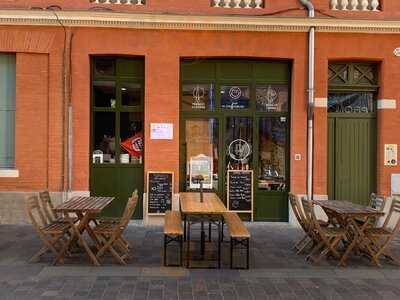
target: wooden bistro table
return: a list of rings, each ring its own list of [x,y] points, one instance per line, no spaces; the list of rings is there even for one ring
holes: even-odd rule
[[[349,243],[339,263],[340,266],[345,266],[348,255],[353,251],[361,248],[364,242],[369,242],[365,235],[365,230],[370,223],[370,219],[382,216],[385,214],[370,207],[357,204],[348,201],[334,200],[319,200],[313,202],[322,207],[328,216],[335,218],[342,227],[346,229],[347,233],[346,235],[349,240]],[[364,247],[363,250],[367,252],[368,255],[373,255],[373,253],[369,253],[368,247]],[[357,221],[362,219],[362,222]]]
[[[190,268],[190,243],[191,239],[190,232],[190,227],[192,223],[200,222],[201,224],[200,249],[202,258],[204,258],[205,248],[205,241],[204,222],[207,221],[212,222],[217,225],[218,229],[218,269],[221,265],[221,253],[222,231],[223,214],[228,211],[225,206],[218,196],[214,193],[203,193],[203,202],[200,201],[200,193],[195,193],[185,192],[180,194],[180,206],[184,221],[184,238],[186,239],[187,247],[187,267]]]
[[[99,245],[97,238],[89,224],[89,222],[116,198],[112,197],[73,197],[72,199],[59,205],[55,209],[55,211],[64,214],[65,218],[72,225],[73,231],[69,241],[64,247],[55,261],[54,264],[56,264],[64,259],[66,252],[79,242],[79,245],[83,247],[93,264],[99,266],[100,264],[83,237],[84,230],[87,232],[96,245]],[[80,222],[74,223],[69,214],[71,213],[76,214]]]

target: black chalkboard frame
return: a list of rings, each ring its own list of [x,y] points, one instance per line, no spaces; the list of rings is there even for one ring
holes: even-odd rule
[[[247,213],[251,214],[251,221],[253,221],[254,215],[254,174],[253,170],[228,170],[227,179],[227,197],[228,211],[232,212],[241,213]],[[251,174],[251,209],[249,210],[235,210],[231,209],[231,203],[229,194],[230,180],[230,173],[236,173],[234,172],[247,173]]]
[[[147,174],[147,187],[146,192],[147,190],[146,201],[146,211],[148,216],[163,216],[166,214],[164,213],[151,213],[149,210],[149,200],[150,192],[149,188],[150,178],[150,174],[171,174],[172,185],[172,189],[171,194],[172,192],[171,199],[171,210],[173,209],[174,189],[174,172],[166,171],[148,171]]]

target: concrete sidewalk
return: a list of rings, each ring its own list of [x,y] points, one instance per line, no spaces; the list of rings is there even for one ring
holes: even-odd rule
[[[400,268],[386,263],[383,268],[377,268],[371,265],[367,259],[351,257],[348,268],[338,268],[335,260],[323,261],[318,266],[305,261],[305,255],[296,255],[291,249],[293,242],[301,236],[301,231],[286,224],[255,223],[248,226],[252,234],[250,270],[229,270],[229,244],[225,243],[223,249],[223,266],[222,270],[174,268],[162,268],[162,227],[146,227],[136,224],[129,226],[126,236],[133,246],[132,257],[128,266],[120,266],[113,263],[111,256],[104,259],[102,267],[92,267],[86,256],[80,255],[67,259],[63,266],[51,266],[52,257],[49,253],[38,263],[29,263],[29,259],[39,248],[41,244],[31,226],[0,225],[0,299],[163,299],[362,299],[400,299]],[[400,254],[400,244],[395,242],[395,253]],[[170,254],[175,255],[173,247]]]

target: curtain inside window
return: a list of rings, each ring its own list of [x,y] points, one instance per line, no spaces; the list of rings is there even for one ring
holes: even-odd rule
[[[16,99],[15,95],[16,85],[16,60],[14,54],[0,54],[0,168],[11,168],[15,167],[15,106]]]

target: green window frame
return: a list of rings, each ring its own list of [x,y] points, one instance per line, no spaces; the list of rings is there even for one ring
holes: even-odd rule
[[[0,169],[8,169],[15,168],[15,125],[16,103],[16,54],[4,54],[0,53]]]

